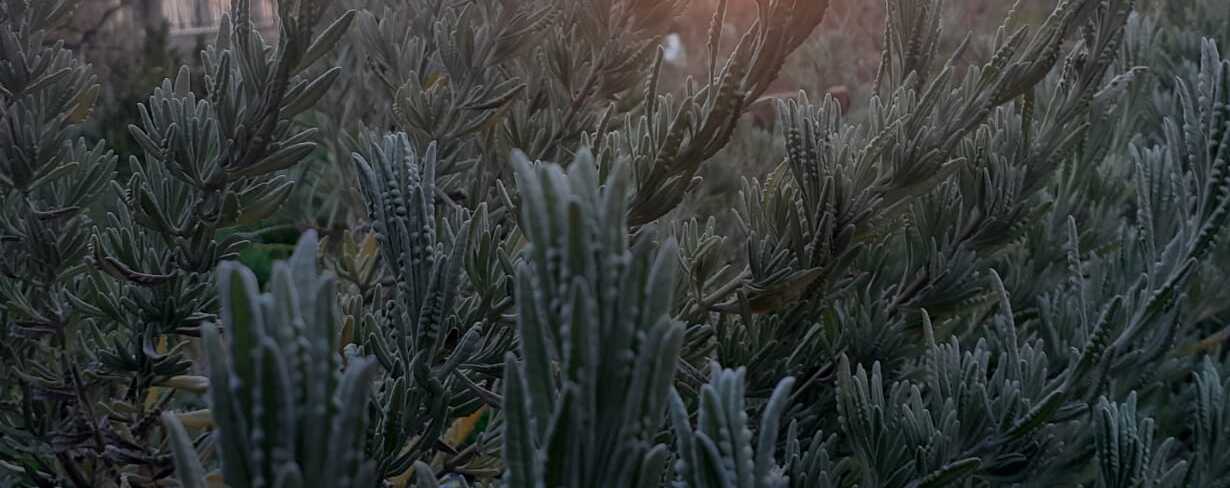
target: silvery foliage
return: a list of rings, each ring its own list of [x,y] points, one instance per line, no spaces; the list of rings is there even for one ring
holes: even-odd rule
[[[249,236],[239,231],[219,239],[219,231],[260,222],[273,214],[286,199],[294,182],[281,171],[299,163],[316,148],[315,131],[295,125],[294,118],[312,107],[329,88],[339,69],[308,76],[305,72],[331,48],[348,28],[353,12],[322,27],[322,3],[279,3],[282,35],[275,41],[265,41],[250,21],[247,2],[238,1],[224,18],[216,40],[201,54],[206,77],[196,81],[187,67],[181,68],[175,80],[166,80],[141,107],[141,124],[128,127],[145,154],[130,159],[130,180],[112,185],[122,204],[107,213],[108,226],[99,229],[92,243],[93,261],[108,277],[94,276],[80,300],[96,305],[85,312],[101,324],[119,324],[130,329],[129,344],[118,344],[101,358],[108,367],[120,371],[141,371],[152,367],[160,376],[182,374],[186,365],[172,365],[177,355],[155,357],[146,353],[148,343],[163,335],[197,335],[195,325],[212,317],[216,309],[212,273],[219,262],[235,258]],[[194,83],[205,87],[203,97],[193,91]]]
[[[74,410],[65,411],[58,407],[77,403],[86,392],[75,333],[80,320],[70,298],[76,279],[83,271],[93,219],[90,210],[96,199],[103,193],[117,160],[104,144],[89,144],[73,132],[91,113],[101,90],[91,69],[47,34],[72,12],[72,4],[62,1],[35,2],[6,0],[0,4],[0,262],[0,317],[2,321],[0,383],[0,426],[0,461],[5,462],[5,472],[16,471],[12,482],[49,483],[54,480],[55,450],[63,452],[82,439],[73,432],[81,424]]]
[[[1175,81],[1173,104],[1150,103],[1151,73],[1145,20],[1126,2],[1061,2],[1038,29],[1017,28],[1008,20],[993,40],[993,57],[959,77],[951,70],[958,53],[937,54],[940,3],[888,2],[886,47],[870,114],[861,124],[844,121],[835,102],[785,102],[781,108],[789,157],[763,181],[749,181],[738,213],[748,235],[746,268],[732,282],[711,257],[722,238],[697,221],[681,227],[685,267],[714,274],[682,278],[674,317],[710,330],[690,336],[680,356],[710,357],[744,369],[734,373],[715,368],[711,383],[696,382],[695,366],[679,364],[681,394],[674,409],[678,482],[687,486],[886,486],[1144,484],[1163,486],[1212,482],[1209,450],[1226,434],[1213,420],[1175,421],[1164,431],[1176,436],[1188,427],[1207,433],[1195,445],[1154,438],[1156,422],[1146,416],[1182,410],[1161,407],[1198,393],[1205,400],[1185,403],[1205,412],[1219,402],[1211,379],[1201,380],[1200,392],[1170,386],[1190,373],[1202,351],[1219,348],[1224,333],[1209,327],[1226,314],[1208,280],[1225,248],[1218,244],[1227,209],[1226,65],[1211,42],[1204,43],[1196,75]],[[554,456],[577,456],[565,439],[546,443],[506,443],[505,458],[520,465],[554,465]],[[522,415],[556,426],[560,413],[506,410],[508,429]],[[764,429],[787,425],[785,440],[763,431],[754,437],[742,415],[760,416]],[[545,201],[581,201],[573,184]],[[554,355],[522,346],[523,363]],[[540,470],[540,482],[575,470],[571,463],[562,471]],[[1165,114],[1158,126],[1139,120],[1152,109]],[[694,429],[688,408],[701,409]],[[617,157],[599,165],[618,169]],[[568,263],[564,250],[549,255]],[[524,202],[532,188],[518,186]]]
[[[218,292],[221,309],[218,323],[201,326],[210,378],[209,406],[218,431],[214,434],[223,478],[230,487],[346,487],[375,486],[378,479],[375,463],[365,456],[364,415],[377,365],[373,357],[339,356],[340,311],[335,277],[317,272],[317,244],[314,230],[305,233],[289,260],[275,264],[268,293],[261,293],[254,274],[238,263],[224,262],[218,270]],[[167,425],[176,462],[176,477],[184,487],[206,487],[206,473],[182,424],[172,413],[164,413],[161,420]]]
[[[395,278],[387,294],[379,287],[372,292],[379,302],[358,321],[356,344],[377,358],[386,373],[377,395],[378,419],[374,424],[373,438],[384,475],[392,476],[407,470],[413,462],[439,449],[433,439],[439,439],[457,418],[470,416],[496,396],[482,386],[498,371],[504,350],[511,346],[513,331],[501,323],[512,300],[507,295],[509,270],[501,249],[505,246],[490,221],[485,205],[474,213],[454,205],[437,211],[436,197],[437,145],[426,146],[421,155],[403,132],[370,141],[367,150],[354,156],[379,247],[379,254]],[[454,458],[451,463],[462,463],[465,458]]]
[[[388,280],[361,299],[376,306],[359,321],[355,343],[384,363],[371,432],[385,477],[412,472],[419,486],[434,486],[445,475],[513,486],[655,485],[704,486],[1200,486],[1218,478],[1225,404],[1219,366],[1209,359],[1192,386],[1185,383],[1201,353],[1220,347],[1218,291],[1209,289],[1226,209],[1225,65],[1212,42],[1205,43],[1195,74],[1161,85],[1150,48],[1153,22],[1124,1],[1062,1],[1036,30],[1007,19],[990,42],[991,57],[959,75],[953,68],[972,38],[952,53],[939,53],[939,1],[888,1],[884,57],[865,119],[848,121],[833,100],[782,102],[787,158],[763,180],[748,180],[738,209],[745,261],[722,260],[730,241],[707,222],[661,225],[691,186],[698,166],[726,143],[733,117],[760,88],[758,63],[784,56],[803,31],[752,28],[720,64],[717,34],[711,37],[708,84],[684,87],[682,102],[659,92],[660,57],[647,65],[635,107],[589,105],[587,115],[565,116],[593,101],[568,90],[554,122],[582,120],[575,132],[536,125],[533,110],[552,106],[550,95],[522,99],[508,69],[487,71],[495,31],[461,28],[479,17],[529,23],[498,2],[443,12],[433,23],[395,9],[367,18],[361,45],[394,101],[392,135],[359,137],[355,168]],[[488,435],[465,447],[440,440],[453,419],[493,406]],[[762,2],[764,25],[793,25],[798,4]],[[1198,421],[1163,418],[1170,403],[1192,405]],[[466,101],[499,92],[472,118],[457,117]],[[487,251],[482,266],[468,266],[476,240]],[[396,25],[419,25],[433,37],[403,33]],[[419,46],[408,65],[398,46]],[[502,305],[475,314],[473,302]],[[491,361],[505,353],[503,374]],[[549,90],[528,81],[520,90]]]
[[[87,67],[46,37],[56,22],[72,17],[76,2],[8,0],[3,3],[4,137],[5,265],[3,313],[6,349],[5,409],[3,462],[18,482],[35,485],[112,486],[158,482],[168,476],[173,463],[160,444],[159,414],[177,393],[203,393],[210,381],[194,374],[187,345],[200,334],[200,324],[217,316],[214,270],[220,262],[235,258],[247,241],[245,233],[219,234],[269,217],[283,204],[293,183],[283,172],[313,151],[315,131],[297,126],[293,119],[308,110],[326,93],[339,71],[311,69],[348,30],[353,13],[323,23],[323,2],[279,2],[280,34],[275,40],[264,40],[250,22],[248,1],[235,1],[214,42],[203,52],[204,79],[199,79],[186,67],[161,85],[140,108],[141,120],[128,128],[143,151],[128,162],[126,182],[117,179],[115,159],[104,144],[70,143],[73,127],[88,117],[100,91]]]
[[[680,6],[674,2],[599,2],[373,2],[359,15],[351,61],[368,71],[374,87],[394,100],[392,118],[378,110],[363,121],[401,129],[383,137],[363,130],[354,143],[355,173],[388,280],[381,284],[356,282],[354,301],[371,304],[356,317],[356,344],[379,359],[386,370],[377,392],[378,418],[374,434],[386,476],[402,473],[417,460],[433,460],[440,471],[475,470],[484,457],[498,457],[499,438],[482,448],[453,453],[457,446],[435,442],[456,419],[474,414],[480,405],[500,406],[503,354],[513,348],[520,318],[518,266],[530,259],[542,263],[560,258],[533,254],[523,245],[545,236],[531,234],[540,215],[526,213],[519,164],[504,165],[512,147],[527,160],[548,158],[585,161],[591,187],[622,170],[625,191],[640,194],[626,209],[622,193],[610,197],[635,227],[652,222],[678,205],[684,192],[676,183],[692,181],[699,164],[722,148],[743,109],[765,89],[785,58],[821,19],[824,3],[767,2],[762,22],[748,31],[722,62],[716,45],[726,6],[720,6],[713,19],[709,79],[689,86],[685,101],[676,103],[657,86],[662,60],[652,52]],[[648,412],[664,413],[665,396]],[[341,259],[338,269],[356,269],[351,260]],[[636,146],[634,156],[610,148]],[[593,468],[614,476],[621,467]],[[766,29],[768,25],[790,25],[790,29]],[[584,469],[570,476],[591,478]],[[557,249],[537,247],[555,256]]]
[[[749,181],[740,213],[749,235],[746,283],[730,290],[731,301],[695,300],[737,322],[718,331],[718,358],[759,374],[762,400],[784,374],[799,378],[794,413],[800,432],[838,432],[836,441],[818,435],[811,440],[832,450],[822,458],[842,458],[820,477],[836,485],[901,486],[956,482],[1051,486],[1090,482],[1081,472],[1095,457],[1102,465],[1097,483],[1109,485],[1145,477],[1158,486],[1200,478],[1175,441],[1153,443],[1151,422],[1138,421],[1137,400],[1170,417],[1173,436],[1185,429],[1180,399],[1192,393],[1169,391],[1223,335],[1212,327],[1226,313],[1214,284],[1225,246],[1218,244],[1230,200],[1226,193],[1226,65],[1211,42],[1205,42],[1196,75],[1175,80],[1174,96],[1152,95],[1149,22],[1123,2],[1063,2],[1037,32],[999,30],[992,59],[959,79],[931,61],[936,2],[890,2],[887,43],[877,99],[862,127],[842,121],[834,103],[783,105],[789,158],[766,182]],[[1128,441],[1157,455],[1125,458]],[[1155,110],[1165,115],[1156,126],[1143,117]]]
[[[112,333],[133,342],[100,349],[100,370],[126,378],[141,395],[152,385],[208,390],[215,431],[194,442],[179,414],[162,415],[174,461],[137,451],[145,446],[100,427],[88,411],[80,439],[127,440],[102,449],[110,457],[81,464],[81,448],[47,452],[68,469],[60,476],[40,456],[5,443],[5,468],[38,483],[90,484],[82,469],[126,465],[130,481],[157,467],[191,487],[220,476],[231,486],[402,485],[793,487],[1084,486],[1217,486],[1227,478],[1226,301],[1224,229],[1230,205],[1230,67],[1213,40],[1203,40],[1190,64],[1164,66],[1158,58],[1192,47],[1161,32],[1156,11],[1135,11],[1130,0],[1061,0],[1039,26],[1022,26],[1010,17],[988,42],[991,55],[958,74],[955,67],[975,38],[941,54],[940,0],[887,0],[881,67],[863,117],[853,120],[832,99],[783,101],[778,109],[787,155],[768,175],[747,181],[736,210],[742,236],[723,236],[711,222],[681,219],[672,213],[695,183],[699,167],[728,143],[738,118],[822,18],[828,2],[758,0],[758,22],[727,49],[720,33],[728,4],[719,0],[707,41],[707,75],[676,90],[660,86],[662,57],[652,53],[677,2],[373,0],[312,38],[319,3],[286,3],[287,30],[276,49],[255,49],[251,30],[236,29],[206,55],[217,100],[190,103],[189,74],[165,85],[136,134],[151,161],[138,160],[112,219],[137,230],[99,230],[89,253],[102,272],[64,290],[87,324],[86,342]],[[332,122],[355,137],[329,149],[346,152],[371,235],[350,237],[328,261],[348,278],[336,301],[333,279],[316,274],[312,234],[277,272],[269,294],[260,295],[250,275],[228,263],[209,273],[235,249],[212,233],[284,197],[273,171],[302,158],[306,138],[281,112],[291,93],[316,93],[332,79],[370,88]],[[289,86],[289,72],[317,52],[305,39],[340,39],[352,15],[359,27],[337,60],[363,74],[322,71]],[[173,304],[135,321],[100,315],[100,296]],[[203,334],[211,375],[190,376],[175,337]],[[6,296],[5,314],[26,313],[17,297],[43,292],[39,281]],[[180,127],[205,127],[226,137],[183,139]],[[472,441],[461,435],[478,415],[491,421]],[[76,374],[63,396],[88,396]],[[110,323],[142,324],[139,333],[120,334]]]
[[[492,198],[496,179],[513,177],[505,161],[513,149],[523,151],[529,158],[568,162],[580,147],[589,146],[601,161],[617,156],[635,158],[638,197],[632,211],[634,225],[648,224],[677,207],[687,188],[696,184],[699,165],[726,145],[740,115],[766,90],[786,59],[823,18],[828,2],[777,0],[764,3],[759,22],[737,39],[722,39],[721,28],[727,17],[725,1],[716,6],[704,57],[708,73],[680,90],[660,86],[659,46],[685,1],[587,0],[581,2],[485,0],[471,3],[442,0],[352,0],[346,4],[362,8],[352,42],[340,56],[342,63],[353,68],[340,82],[362,93],[337,99],[326,120],[330,127],[362,125],[380,130],[391,127],[403,132],[418,148],[436,144],[442,192],[470,209]],[[338,161],[365,146],[352,132],[340,134]]]
[[[657,484],[668,465],[669,448],[658,439],[686,329],[669,315],[678,265],[673,240],[657,246],[650,235],[642,234],[629,242],[625,201],[629,184],[627,171],[615,172],[601,185],[593,157],[583,149],[565,171],[556,165],[540,165],[516,156],[517,185],[523,197],[520,208],[529,245],[526,260],[516,271],[517,323],[520,355],[507,354],[503,392],[505,480],[509,486],[641,486]]]

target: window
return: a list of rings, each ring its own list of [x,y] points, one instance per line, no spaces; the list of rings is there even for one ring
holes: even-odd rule
[[[230,11],[232,0],[162,0],[162,11],[168,22],[172,34],[179,34],[213,30],[217,28],[223,14]],[[268,25],[273,24],[276,12],[272,0],[250,0],[252,16],[255,23],[259,25]]]

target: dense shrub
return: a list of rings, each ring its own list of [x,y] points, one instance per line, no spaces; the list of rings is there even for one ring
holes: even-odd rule
[[[882,33],[832,32],[828,0],[715,1],[712,5],[652,0],[304,0],[279,2],[280,34],[267,40],[250,22],[248,1],[236,0],[196,71],[185,67],[152,91],[127,129],[137,148],[124,162],[86,124],[103,93],[90,66],[48,36],[71,13],[72,1],[0,1],[0,486],[569,486],[828,487],[1053,486],[1224,486],[1230,474],[1230,400],[1226,396],[1230,248],[1224,242],[1230,207],[1230,63],[1218,50],[1228,39],[1214,2],[1062,1],[969,14],[981,28],[965,33],[940,0],[886,0],[880,8],[833,2],[846,23],[875,18]],[[658,43],[681,23],[691,26],[693,66],[669,74]],[[258,240],[286,240],[307,228],[277,262],[251,257]],[[774,123],[750,123],[785,80],[803,91],[772,103]],[[708,6],[702,27],[686,21]]]

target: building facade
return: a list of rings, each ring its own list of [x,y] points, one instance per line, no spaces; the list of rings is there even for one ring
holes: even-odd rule
[[[157,7],[162,18],[167,22],[171,36],[191,36],[216,31],[223,14],[230,11],[232,0],[161,0]],[[276,20],[276,12],[274,0],[250,0],[252,17],[255,23],[262,26],[272,26]]]
[[[171,43],[179,47],[190,46],[202,36],[214,34],[223,15],[231,10],[232,0],[80,0],[79,10],[66,37],[72,45],[87,48],[100,48],[106,50],[130,50],[141,46],[143,36],[152,28],[159,30],[165,25]],[[276,0],[250,0],[252,20],[261,28],[272,31],[276,25]],[[79,38],[80,42],[73,42],[74,38]]]

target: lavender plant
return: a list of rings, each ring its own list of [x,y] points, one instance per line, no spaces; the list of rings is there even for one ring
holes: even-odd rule
[[[100,143],[70,142],[73,127],[88,117],[100,91],[86,65],[45,37],[52,27],[72,14],[74,2],[3,2],[4,95],[5,269],[4,291],[5,343],[6,400],[4,463],[21,483],[43,486],[123,486],[158,483],[169,476],[172,466],[157,419],[178,391],[203,394],[210,382],[194,372],[189,348],[201,325],[218,313],[213,271],[219,263],[234,257],[247,241],[245,234],[221,235],[220,231],[267,218],[282,204],[292,184],[281,172],[314,150],[313,130],[296,127],[293,118],[315,105],[337,75],[337,70],[304,77],[305,70],[328,52],[348,28],[353,12],[325,26],[319,1],[280,4],[281,36],[273,43],[264,40],[249,22],[247,1],[237,1],[204,58],[208,73],[202,98],[191,91],[195,80],[185,67],[174,81],[166,80],[141,107],[141,121],[128,127],[145,152],[129,161],[128,181],[115,180],[115,157]]]
[[[217,447],[223,481],[230,487],[307,487],[376,486],[376,465],[363,454],[365,410],[376,366],[375,359],[338,354],[340,316],[335,277],[317,273],[315,232],[307,232],[288,261],[276,263],[269,293],[260,293],[253,273],[240,265],[225,262],[219,269],[220,323],[202,325],[211,382],[210,411],[218,427]],[[163,413],[176,459],[176,476],[182,486],[205,486],[206,473],[180,420],[173,415]],[[220,336],[220,330],[226,330],[226,341]]]
[[[106,184],[115,162],[104,147],[65,142],[97,92],[87,69],[39,39],[63,7],[7,0],[2,19],[3,218],[5,350],[0,465],[11,484],[101,486],[617,486],[760,487],[1221,486],[1226,478],[1227,370],[1226,221],[1230,212],[1230,69],[1213,32],[1197,44],[1172,24],[1180,11],[1126,0],[1057,0],[1046,16],[1027,22],[1019,1],[990,35],[951,36],[942,0],[885,0],[878,68],[851,100],[805,92],[776,104],[777,124],[751,138],[739,125],[827,15],[827,0],[714,1],[698,76],[677,84],[665,75],[659,43],[685,5],[652,1],[369,0],[280,2],[281,36],[269,44],[247,23],[245,1],[236,1],[215,44],[205,50],[206,79],[184,72],[155,91],[132,130],[145,154],[130,161],[132,179]],[[266,293],[234,259],[250,235],[233,230],[271,218],[297,187],[312,202],[336,199],[325,244],[308,231],[288,261],[275,265]],[[743,181],[727,226],[691,211],[701,175],[718,159],[743,155],[774,162]],[[305,160],[332,164],[316,173],[337,176],[326,196],[290,181]],[[732,39],[727,24],[754,9],[753,21]]]
[[[0,457],[13,480],[36,485],[51,485],[60,474],[80,483],[88,479],[79,469],[81,444],[90,444],[93,456],[101,456],[102,439],[83,434],[91,419],[65,406],[88,404],[98,389],[88,375],[88,353],[78,345],[81,319],[73,304],[72,293],[84,268],[93,218],[91,208],[104,192],[117,160],[104,144],[91,144],[77,137],[73,130],[91,114],[100,89],[90,68],[46,34],[73,11],[70,4],[62,1],[34,3],[8,0],[0,3],[0,188],[0,275],[0,315],[3,319],[2,343],[3,370]]]

